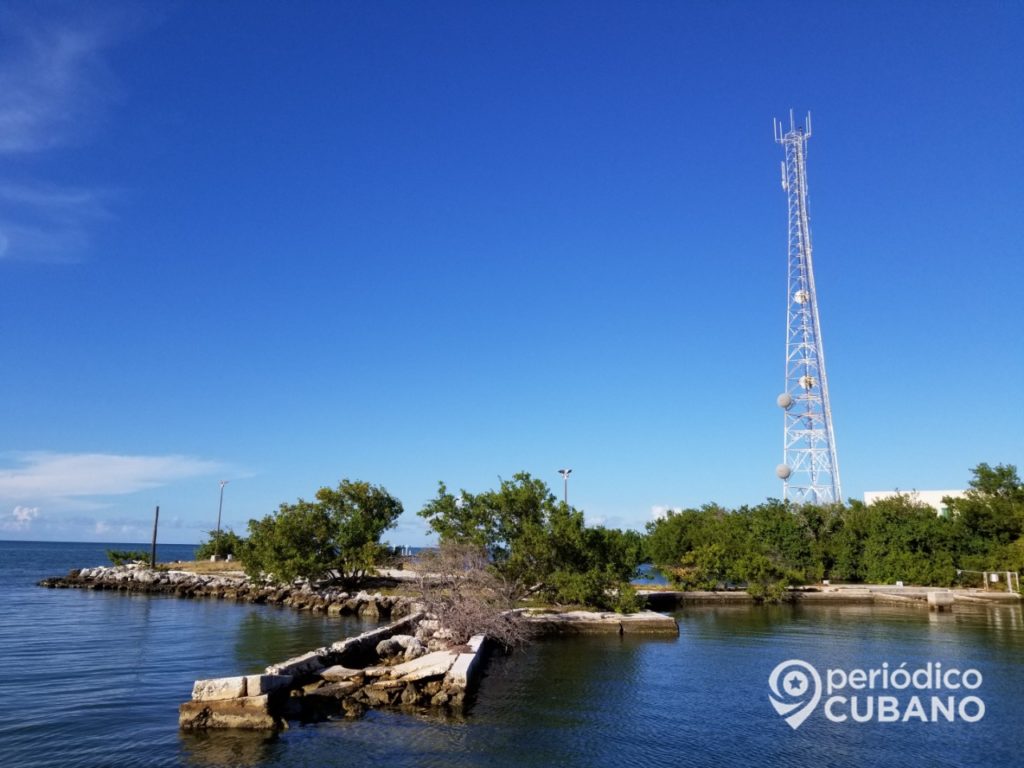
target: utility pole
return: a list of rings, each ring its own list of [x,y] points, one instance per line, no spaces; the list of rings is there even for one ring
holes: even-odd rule
[[[220,487],[220,498],[218,510],[215,545],[215,559],[219,559],[219,555],[221,536],[221,519],[223,504],[224,490],[225,486],[231,481],[225,480],[219,481]]]
[[[811,122],[809,113],[804,126],[796,126],[791,109],[788,131],[779,120],[774,123],[775,141],[783,146],[786,159],[781,163],[783,189],[787,192],[788,212],[788,298],[785,369],[785,389],[775,402],[784,410],[784,461],[776,467],[776,474],[783,482],[783,498],[794,502],[823,504],[841,501],[841,489],[813,270],[811,239],[809,224],[806,160],[807,141],[811,135]]]
[[[564,502],[568,507],[568,483],[569,475],[574,471],[570,468],[565,468],[563,469],[557,470],[562,477],[564,482]]]
[[[159,515],[159,505],[156,505],[155,512],[151,550],[150,568],[156,568],[157,539],[157,535]]]

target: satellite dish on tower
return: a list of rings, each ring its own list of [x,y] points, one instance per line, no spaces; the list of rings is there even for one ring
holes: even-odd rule
[[[788,393],[781,393],[777,398],[777,405],[785,410],[789,410],[792,406],[794,402],[792,396]]]
[[[776,470],[776,474],[779,479],[785,480],[789,478],[792,472],[791,468],[785,463],[777,465]]]

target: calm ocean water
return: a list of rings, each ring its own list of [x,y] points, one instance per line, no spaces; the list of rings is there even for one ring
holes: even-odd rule
[[[4,766],[434,766],[817,766],[843,765],[1012,766],[1024,764],[1024,621],[1020,607],[958,609],[951,615],[891,607],[701,608],[679,611],[679,639],[589,638],[538,642],[524,651],[491,660],[473,707],[460,719],[376,712],[360,719],[293,728],[275,737],[241,733],[179,734],[176,706],[189,696],[193,679],[259,670],[267,664],[367,628],[357,620],[311,616],[275,608],[34,587],[39,578],[105,562],[104,545],[0,542],[0,763]],[[909,665],[912,669],[929,661],[981,670],[985,717],[977,723],[831,723],[818,710],[793,731],[768,704],[768,676],[777,663],[793,658],[805,660],[820,669]],[[160,559],[189,558],[192,548],[164,546]]]

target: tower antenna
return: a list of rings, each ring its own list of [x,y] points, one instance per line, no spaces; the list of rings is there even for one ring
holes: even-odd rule
[[[841,489],[813,270],[812,251],[809,222],[806,165],[806,145],[812,131],[809,112],[804,126],[797,126],[790,110],[790,129],[786,133],[780,120],[774,123],[775,141],[784,147],[783,186],[788,200],[788,280],[785,373],[785,389],[776,402],[784,410],[784,461],[776,467],[776,474],[783,482],[783,498],[794,502],[823,504],[842,501]]]

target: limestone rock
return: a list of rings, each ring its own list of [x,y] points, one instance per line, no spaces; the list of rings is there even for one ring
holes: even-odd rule
[[[404,660],[412,660],[420,657],[424,655],[428,652],[426,646],[414,637],[406,647],[403,656]]]
[[[364,674],[363,669],[351,669],[340,665],[336,665],[323,670],[320,675],[323,679],[332,682],[341,682],[355,678]]]
[[[351,718],[356,718],[362,716],[366,710],[366,705],[355,698],[350,697],[342,700],[342,706],[345,716]]]
[[[367,690],[383,690],[390,691],[402,689],[404,685],[403,681],[397,680],[379,680],[367,686]]]
[[[353,693],[360,687],[358,682],[354,681],[344,681],[346,682],[331,683],[325,684],[308,693],[306,698],[316,697],[342,699]]]
[[[403,705],[415,705],[420,701],[421,695],[417,688],[414,684],[410,683],[402,690],[400,700]]]
[[[191,701],[183,703],[179,709],[179,727],[188,730],[215,728],[225,728],[259,730],[280,727],[281,723],[269,713],[269,696],[265,696],[247,697],[225,700],[201,701]]]
[[[246,680],[245,676],[234,677],[202,680],[197,680],[194,684],[192,695],[193,701],[209,701],[233,699],[245,697],[247,692]]]
[[[387,706],[396,702],[405,686],[401,681],[380,681],[364,688],[363,691],[365,693],[368,703],[373,706]]]
[[[413,636],[409,635],[395,635],[390,638],[381,641],[377,645],[375,650],[378,656],[382,659],[388,659],[403,654],[412,642],[417,642]]]

